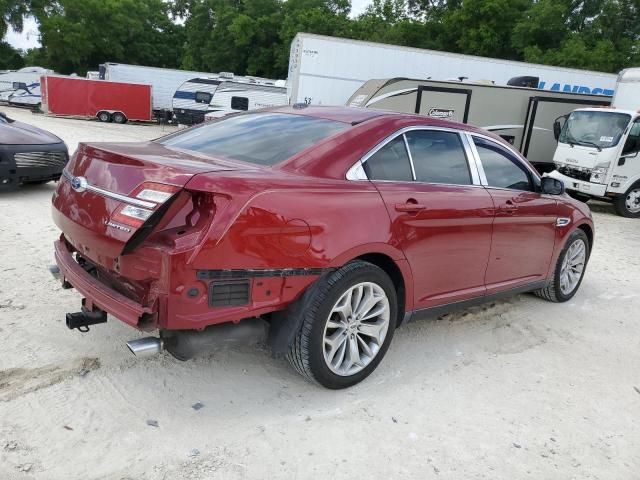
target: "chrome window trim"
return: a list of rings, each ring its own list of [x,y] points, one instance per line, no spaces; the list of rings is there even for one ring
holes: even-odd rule
[[[412,175],[412,177],[413,181],[417,181],[413,159],[406,135],[404,132],[402,135],[406,151],[409,159]]]
[[[484,185],[482,181],[482,175],[484,175],[484,171],[479,168],[478,164],[478,160],[477,155],[474,151],[475,147],[471,141],[468,134],[466,133],[459,135],[469,164],[469,169],[471,174],[473,185]]]
[[[493,138],[489,136],[474,132],[468,132],[470,145],[476,156],[478,169],[479,169],[483,185],[489,188],[522,192],[526,190],[511,189],[510,188],[489,186],[479,153],[473,140],[474,135],[475,136],[487,141],[498,148],[508,153],[517,160],[518,164],[519,165],[530,174],[530,178],[533,184],[534,190],[529,191],[533,193],[539,193],[536,189],[537,185],[536,180],[540,183],[540,176],[537,171],[526,162],[523,162],[520,158],[520,154],[515,154],[511,149],[497,141]]]
[[[146,201],[130,197],[91,185],[87,183],[85,190],[108,198],[144,208],[152,209],[156,207],[156,203]],[[63,173],[64,177],[71,182],[74,177],[64,168]]]
[[[448,127],[424,126],[413,126],[405,127],[387,136],[366,153],[363,157],[350,167],[346,173],[345,178],[350,181],[356,181],[369,180],[364,171],[363,166],[367,160],[390,142],[402,135],[403,137],[409,158],[413,177],[413,182],[406,181],[386,180],[374,180],[377,182],[399,182],[410,183],[417,182],[414,167],[413,161],[405,134],[411,131],[422,131],[420,130],[451,132],[457,134],[461,142],[467,161],[472,183],[467,185],[423,182],[418,182],[422,184],[461,186],[467,187],[474,186],[482,186],[481,179],[474,170],[474,165],[476,165],[476,157],[469,155],[464,139],[468,132]],[[471,145],[474,145],[470,140]]]

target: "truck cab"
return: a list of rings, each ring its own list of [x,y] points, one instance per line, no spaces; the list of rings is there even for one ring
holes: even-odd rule
[[[612,201],[618,214],[627,217],[640,218],[640,110],[630,108],[631,103],[640,107],[640,69],[630,69],[620,73],[612,108],[585,108],[576,110],[567,116],[563,126],[560,117],[554,124],[554,133],[558,143],[553,159],[556,169],[548,175],[563,181],[569,194],[585,201],[591,198],[597,198]]]

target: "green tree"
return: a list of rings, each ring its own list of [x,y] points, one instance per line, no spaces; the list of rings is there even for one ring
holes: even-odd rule
[[[183,27],[173,22],[170,17],[169,5],[161,0],[54,0],[32,10],[40,26],[42,54],[46,65],[62,73],[74,72],[82,74],[91,69],[97,69],[98,65],[106,61],[112,61],[163,67],[175,67],[179,65],[182,54],[184,40]]]
[[[511,40],[513,28],[521,19],[525,10],[531,5],[532,0],[463,0],[458,8],[445,10],[442,14],[441,44],[446,50],[469,54],[506,59],[519,59],[520,55],[513,46]]]
[[[24,60],[22,56],[20,51],[14,48],[6,42],[0,42],[0,70],[5,69],[17,69],[21,68],[25,65]]]
[[[514,47],[519,51],[525,61],[578,68],[612,72],[640,63],[640,0],[591,0],[585,1],[563,0],[538,0],[526,11],[518,24],[514,27],[512,39]]]
[[[203,0],[192,2],[188,8],[188,15],[185,25],[187,42],[182,67],[214,72],[231,71],[238,74],[269,75],[273,73],[278,41],[278,29],[282,19],[281,4],[278,0],[257,0],[247,1],[225,0]]]
[[[13,27],[18,32],[22,31],[24,17],[29,13],[29,2],[24,0],[0,0],[0,40],[4,37],[8,30],[9,26]]]

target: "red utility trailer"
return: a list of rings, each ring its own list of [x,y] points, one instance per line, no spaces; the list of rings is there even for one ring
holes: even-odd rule
[[[129,120],[142,121],[152,121],[152,93],[150,85],[86,79],[85,78],[53,75],[46,75],[41,78],[42,109],[46,113],[57,115],[87,117],[91,118],[95,117],[104,122],[125,123]]]

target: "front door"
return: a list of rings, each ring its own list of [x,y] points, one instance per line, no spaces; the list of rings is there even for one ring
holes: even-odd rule
[[[488,294],[545,279],[548,271],[556,236],[557,202],[553,196],[540,194],[537,190],[533,173],[518,159],[510,152],[496,142],[480,137],[472,136],[487,183],[486,187],[494,202],[495,212],[491,249],[485,280]]]
[[[479,183],[477,172],[471,170],[461,138],[457,132],[438,129],[414,129],[398,136],[365,160],[365,171],[379,191],[386,205],[392,224],[390,235],[391,242],[402,249],[410,265],[414,280],[414,302],[416,310],[481,296],[485,293],[484,279],[490,249],[493,215],[493,203],[490,195]]]

